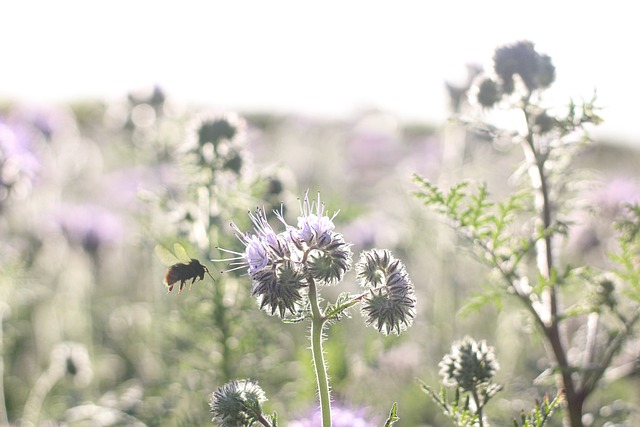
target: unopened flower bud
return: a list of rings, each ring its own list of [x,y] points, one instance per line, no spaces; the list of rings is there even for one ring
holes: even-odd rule
[[[212,395],[210,401],[210,410],[213,415],[212,421],[223,427],[233,427],[250,425],[262,415],[262,411],[261,404],[267,400],[263,391],[256,382],[247,379],[232,381],[218,388]]]
[[[466,337],[461,341],[455,342],[451,348],[451,352],[445,355],[439,365],[444,386],[458,387],[465,391],[472,391],[480,386],[489,384],[499,368],[499,364],[495,358],[493,347],[487,345],[486,341],[477,342],[470,337]]]
[[[264,310],[271,315],[277,314],[281,317],[284,318],[288,310],[291,314],[295,314],[300,303],[303,299],[302,290],[308,285],[300,271],[296,267],[296,265],[290,262],[284,262],[275,267],[267,269],[263,269],[251,275],[253,281],[252,290],[252,295],[257,297],[260,308]]]
[[[415,314],[416,299],[413,285],[402,262],[394,258],[390,252],[386,250],[373,249],[373,250],[363,252],[359,261],[356,265],[357,277],[362,286],[371,290],[369,295],[363,300],[362,311],[366,319],[366,323],[375,327],[378,331],[386,334],[393,333],[399,334],[411,325]]]

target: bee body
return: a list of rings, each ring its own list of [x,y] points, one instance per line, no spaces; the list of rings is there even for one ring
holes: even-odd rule
[[[177,282],[179,287],[176,295],[180,294],[189,280],[191,280],[190,287],[198,280],[203,280],[206,273],[211,276],[207,267],[201,264],[197,259],[189,258],[181,245],[175,243],[174,247],[175,255],[164,248],[160,246],[156,246],[156,252],[161,259],[168,265],[170,265],[165,277],[164,283],[168,288],[168,294],[172,291]]]
[[[170,293],[173,289],[175,283],[179,282],[179,287],[178,294],[183,290],[187,282],[191,279],[190,289],[196,280],[203,280],[205,273],[208,273],[208,269],[195,259],[191,259],[190,263],[178,263],[170,267],[165,278],[165,285],[168,286],[168,292]]]

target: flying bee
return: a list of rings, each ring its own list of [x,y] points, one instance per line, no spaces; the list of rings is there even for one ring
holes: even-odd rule
[[[168,288],[168,294],[172,291],[176,283],[179,283],[179,288],[176,296],[180,294],[189,280],[191,280],[189,290],[197,279],[202,281],[206,272],[215,282],[206,266],[202,265],[197,259],[190,258],[182,245],[178,243],[174,243],[174,254],[164,247],[160,245],[156,245],[155,250],[156,253],[163,263],[169,266],[167,273],[163,282]]]

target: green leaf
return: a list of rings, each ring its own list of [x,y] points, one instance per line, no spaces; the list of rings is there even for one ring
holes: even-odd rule
[[[390,411],[388,418],[385,423],[383,427],[391,427],[396,422],[400,419],[397,415],[397,402],[394,402],[394,403]]]

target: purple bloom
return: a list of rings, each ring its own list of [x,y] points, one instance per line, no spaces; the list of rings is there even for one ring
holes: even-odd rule
[[[598,191],[593,196],[593,202],[602,209],[605,214],[615,216],[625,204],[640,203],[640,183],[632,179],[625,177],[615,177],[607,183]]]
[[[378,425],[377,421],[370,418],[365,408],[353,408],[346,406],[333,404],[332,407],[332,427],[373,427]],[[305,417],[293,421],[288,424],[289,427],[317,427],[322,425],[321,412],[317,409]]]
[[[28,128],[20,123],[11,123],[0,118],[0,202],[12,194],[17,197],[22,198],[27,196],[31,188],[31,184],[40,169],[40,162],[33,150],[32,143],[32,136]]]
[[[95,205],[73,205],[70,204],[61,206],[56,214],[56,221],[59,227],[70,242],[78,244],[89,253],[96,253],[100,247],[113,244],[121,240],[124,235],[124,228],[120,218],[117,215],[103,207]]]

